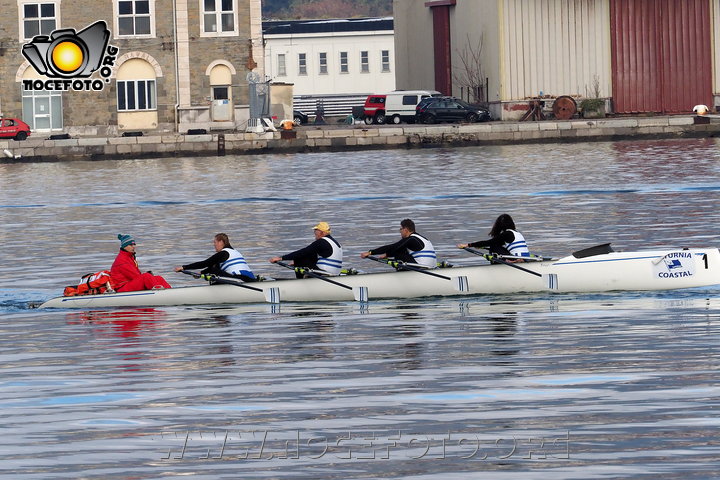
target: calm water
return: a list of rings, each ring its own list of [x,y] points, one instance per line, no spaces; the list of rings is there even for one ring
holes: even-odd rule
[[[297,304],[92,311],[40,311],[27,306],[56,295],[84,273],[109,267],[116,253],[118,232],[136,236],[141,267],[165,275],[173,285],[191,285],[193,280],[170,272],[173,266],[209,256],[213,233],[225,231],[258,273],[287,276],[266,260],[309,243],[314,223],[327,220],[346,249],[346,263],[365,271],[383,268],[359,259],[358,252],[396,239],[399,220],[411,216],[444,258],[460,265],[476,262],[451,246],[485,237],[497,213],[510,212],[536,252],[554,256],[610,240],[620,251],[659,246],[716,246],[720,235],[720,151],[714,139],[425,150],[0,165],[0,314],[0,478],[171,479],[175,478],[350,479],[380,478],[435,479],[495,478],[499,479],[716,478],[720,465],[718,394],[720,288],[641,294],[497,296],[321,305]]]

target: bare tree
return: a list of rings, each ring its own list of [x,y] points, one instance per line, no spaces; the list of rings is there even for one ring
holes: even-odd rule
[[[468,96],[471,101],[475,103],[485,102],[486,98],[485,91],[485,77],[482,64],[483,34],[480,35],[475,45],[471,42],[470,35],[467,33],[465,45],[458,52],[458,57],[460,61],[460,65],[454,68],[453,77],[454,82],[468,92]]]

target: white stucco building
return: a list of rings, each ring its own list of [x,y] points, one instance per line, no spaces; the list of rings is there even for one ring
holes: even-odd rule
[[[388,92],[395,89],[395,69],[393,19],[389,17],[377,18],[286,21],[262,22],[265,48],[265,73],[275,82],[290,83],[294,85],[294,97],[325,98],[327,106],[334,97],[364,97],[372,93]]]

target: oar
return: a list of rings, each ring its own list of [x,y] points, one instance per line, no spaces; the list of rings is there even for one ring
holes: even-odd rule
[[[386,264],[403,270],[412,271],[455,282],[454,288],[462,293],[468,291],[468,286],[467,277],[463,276],[455,277],[450,277],[432,272],[428,270],[409,265],[404,262],[395,260],[391,260],[384,258],[380,258],[369,254],[366,258],[377,262]]]
[[[332,284],[352,291],[356,301],[363,302],[368,302],[368,288],[363,286],[359,287],[352,287],[336,281],[314,272],[310,269],[305,267],[296,267],[281,261],[277,261],[276,264],[289,269],[293,270],[297,272]]]
[[[526,269],[515,264],[511,262],[506,261],[500,258],[496,255],[482,252],[475,250],[469,247],[462,248],[467,251],[476,255],[481,256],[486,259],[492,263],[499,263],[504,264],[531,274],[542,278],[542,274]]]
[[[248,285],[240,280],[229,277],[214,275],[204,275],[194,271],[181,270],[182,273],[190,275],[194,278],[212,279],[219,284],[228,284],[263,293],[267,302],[270,303],[279,303],[280,299],[279,288],[275,287],[266,289],[266,290]]]
[[[463,249],[469,252],[482,257],[493,263],[500,263],[544,279],[548,289],[558,289],[557,275],[555,274],[544,275],[519,266],[515,263],[509,262],[500,258],[496,255],[482,252],[469,247],[463,247]]]

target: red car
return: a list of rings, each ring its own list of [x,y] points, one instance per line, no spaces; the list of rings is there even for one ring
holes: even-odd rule
[[[369,95],[366,100],[364,106],[364,120],[367,125],[374,123],[377,124],[385,124],[385,104],[387,95],[382,94],[380,95]]]
[[[19,119],[15,118],[2,118],[0,121],[0,137],[5,138],[12,138],[19,141],[25,140],[31,133],[30,128],[26,123]]]

